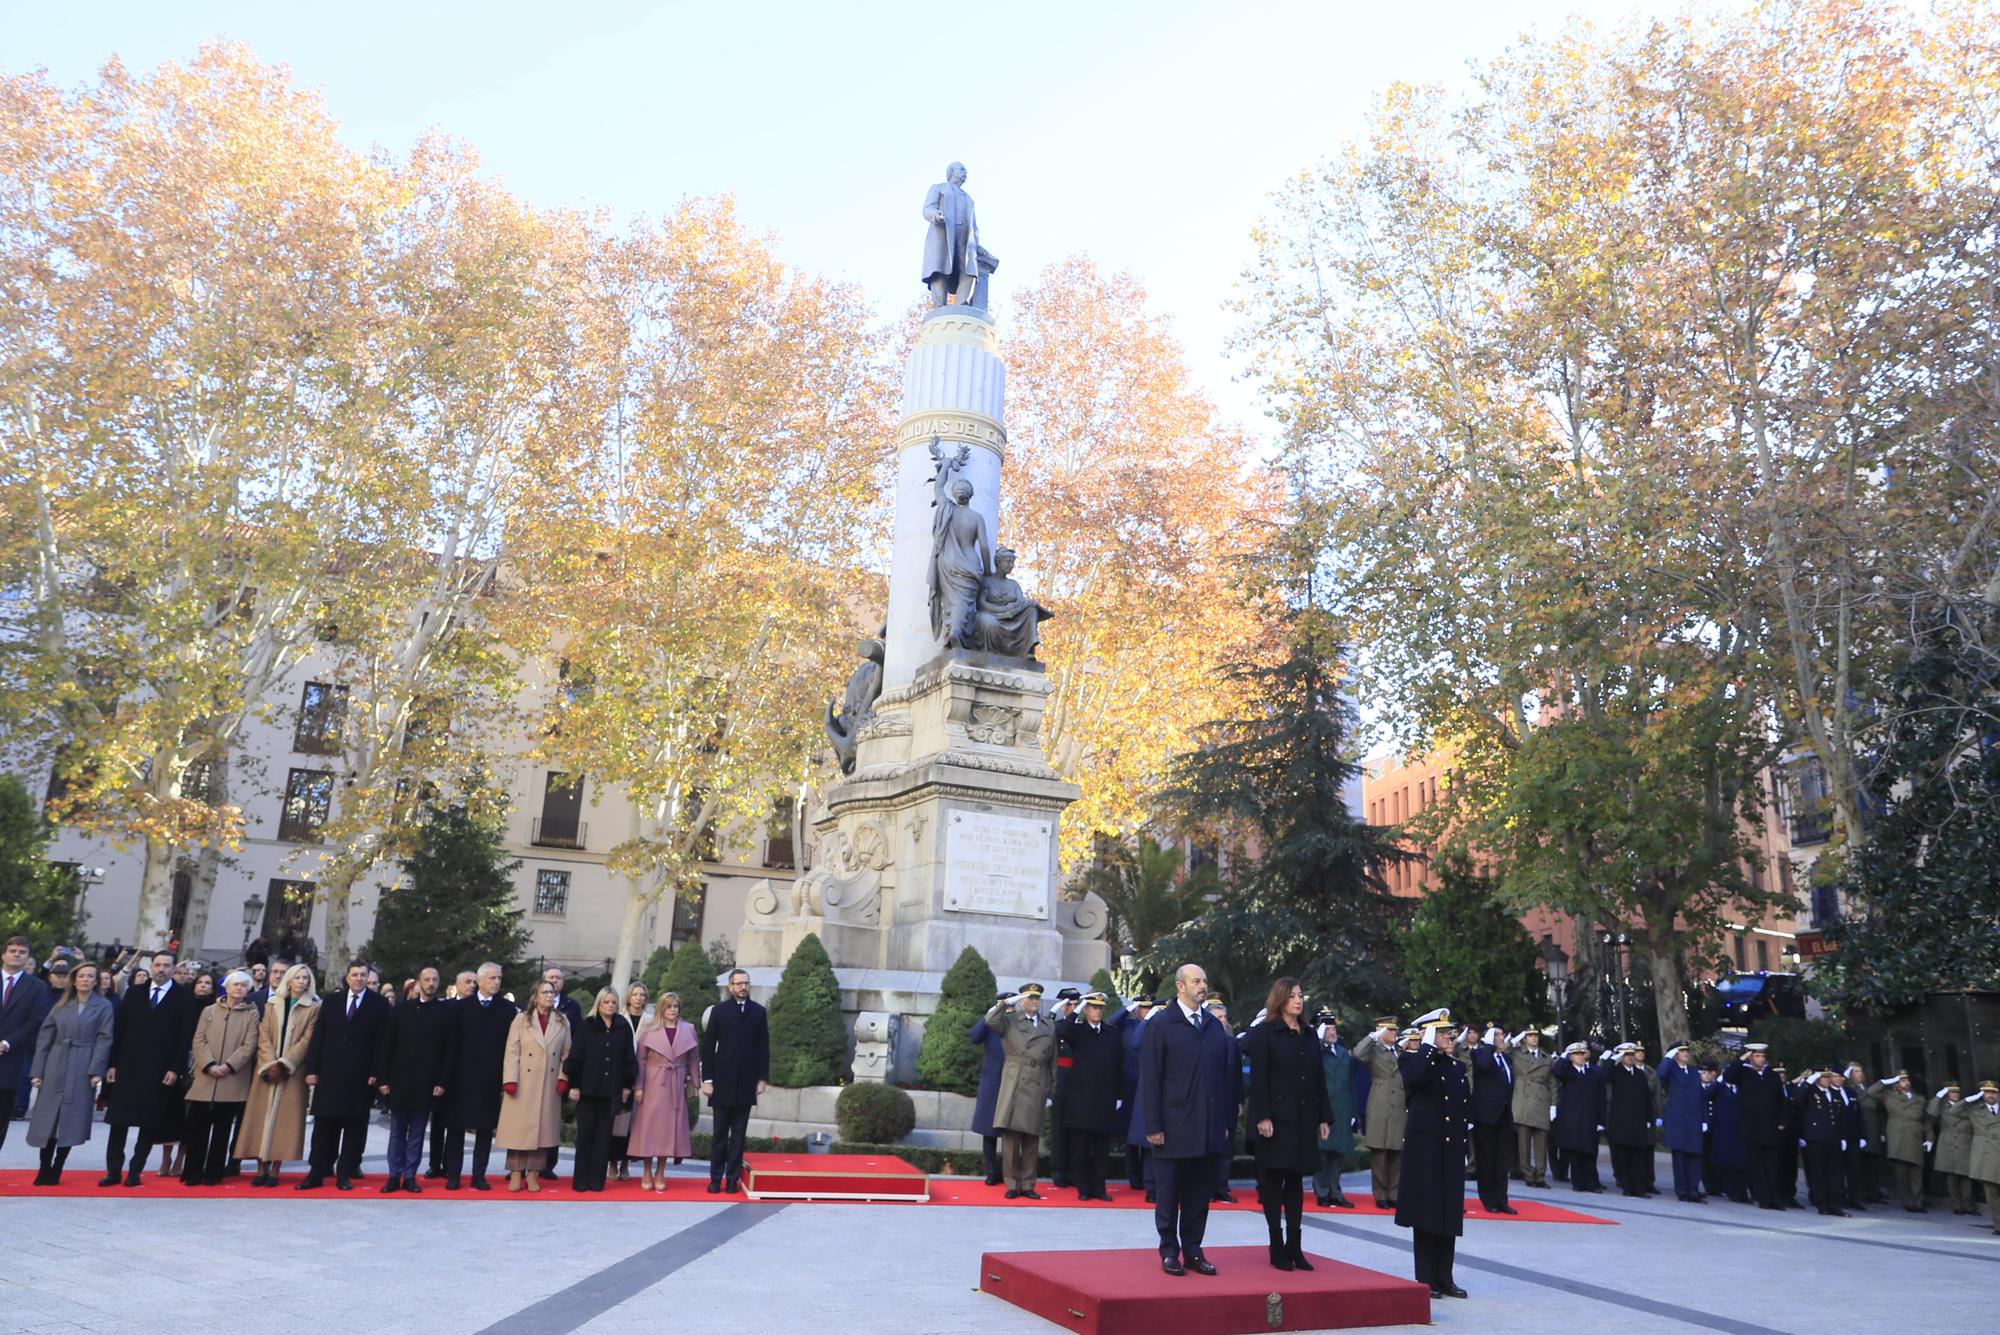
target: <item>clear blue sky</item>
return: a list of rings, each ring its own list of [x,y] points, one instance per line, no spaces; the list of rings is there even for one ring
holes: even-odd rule
[[[860,283],[886,316],[918,296],[922,193],[954,158],[967,163],[986,241],[1002,260],[998,294],[1050,262],[1079,251],[1141,278],[1154,310],[1171,315],[1201,383],[1243,421],[1257,414],[1249,387],[1234,384],[1221,347],[1231,322],[1221,307],[1249,256],[1248,232],[1272,189],[1361,130],[1372,96],[1392,80],[1462,81],[1467,60],[1498,52],[1526,28],[1558,24],[1570,0],[1423,0],[1402,4],[1239,0],[1235,3],[666,3],[449,3],[363,0],[331,5],[189,0],[52,5],[2,0],[0,69],[44,68],[65,85],[83,81],[113,53],[135,68],[189,58],[203,39],[229,36],[322,92],[351,142],[400,152],[432,126],[472,143],[509,187],[538,203],[608,208],[620,216],[661,213],[687,196],[732,193],[751,226],[773,233],[788,262]]]

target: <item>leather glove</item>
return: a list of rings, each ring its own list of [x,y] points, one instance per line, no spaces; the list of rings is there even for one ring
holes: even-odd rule
[[[559,1097],[566,1095],[569,1090],[569,1082],[565,1079],[559,1078],[557,1081],[557,1090]]]
[[[503,1092],[508,1096],[516,1096],[519,1090],[519,1086],[517,1082],[507,1082],[503,1084]]]

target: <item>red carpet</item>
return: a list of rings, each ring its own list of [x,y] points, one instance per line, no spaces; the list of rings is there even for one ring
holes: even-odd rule
[[[1068,1330],[1094,1335],[1151,1335],[1164,1330],[1179,1335],[1248,1335],[1252,1332],[1310,1330],[1427,1323],[1430,1318],[1430,1295],[1422,1285],[1310,1253],[1314,1267],[1310,1273],[1275,1271],[1262,1247],[1209,1248],[1217,1276],[1167,1276],[1154,1249],[988,1253],[981,1258],[980,1289]]]
[[[147,1173],[140,1188],[98,1188],[102,1164],[67,1169],[59,1188],[33,1187],[33,1169],[0,1169],[0,1197],[79,1196],[149,1199],[169,1198],[385,1200],[378,1191],[384,1177],[378,1172],[358,1180],[353,1192],[339,1192],[330,1181],[316,1192],[298,1193],[291,1188],[304,1177],[303,1167],[286,1170],[277,1189],[252,1189],[247,1176],[210,1188],[184,1188],[177,1179]],[[904,1194],[873,1197],[880,1202],[1057,1209],[1151,1209],[1141,1194],[1121,1185],[1111,1187],[1112,1203],[1078,1202],[1074,1191],[1041,1184],[1042,1201],[1005,1199],[1003,1187],[987,1187],[980,1178],[928,1178],[898,1159],[905,1175],[892,1173],[877,1187]],[[706,1179],[699,1175],[669,1176],[666,1192],[644,1192],[638,1180],[607,1183],[604,1193],[575,1193],[568,1175],[537,1193],[507,1193],[505,1172],[492,1173],[493,1191],[446,1191],[439,1180],[424,1181],[421,1196],[397,1192],[388,1201],[497,1200],[718,1201],[706,1193]],[[858,1200],[852,1181],[825,1177],[820,1165],[838,1162],[831,1156],[748,1155],[746,1167],[761,1159],[808,1161],[814,1173],[788,1184],[794,1191],[803,1180],[804,1193],[786,1196],[787,1184],[777,1179],[764,1199]],[[1615,1225],[1615,1221],[1532,1200],[1514,1200],[1518,1215],[1489,1215],[1471,1198],[1466,1207],[1466,1220]],[[1305,1212],[1330,1218],[1389,1215],[1364,1198],[1352,1210],[1320,1209],[1308,1197]],[[1214,1210],[1257,1210],[1254,1189],[1239,1185],[1237,1205],[1215,1204]]]
[[[887,1202],[921,1202],[929,1200],[928,1175],[899,1158],[854,1155],[753,1153],[744,1155],[744,1193],[750,1200],[841,1200]]]
[[[1039,1201],[1022,1198],[1007,1200],[1004,1187],[989,1187],[978,1178],[932,1178],[930,1185],[930,1201],[934,1204],[1001,1206],[1030,1208],[1151,1209],[1142,1193],[1121,1185],[1110,1186],[1111,1202],[1079,1202],[1073,1189],[1054,1188],[1045,1181],[1036,1188],[1043,1198]],[[1516,1215],[1486,1213],[1474,1197],[1466,1199],[1466,1221],[1525,1222],[1615,1225],[1615,1221],[1597,1217],[1531,1199],[1512,1199]],[[1343,1217],[1393,1217],[1393,1211],[1379,1209],[1367,1198],[1357,1199],[1353,1209],[1319,1208],[1307,1194],[1305,1213],[1335,1219]],[[1235,1189],[1237,1204],[1215,1203],[1211,1210],[1259,1210],[1254,1187],[1240,1183]]]

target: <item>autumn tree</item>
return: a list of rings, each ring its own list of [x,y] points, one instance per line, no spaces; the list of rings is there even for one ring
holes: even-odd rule
[[[1058,614],[1044,628],[1040,656],[1048,665],[1051,690],[1041,731],[1052,767],[1084,790],[1061,822],[1064,865],[1083,866],[1097,834],[1126,837],[1145,825],[1171,757],[1189,748],[1200,724],[1231,715],[1245,699],[1240,681],[1222,669],[1255,660],[1270,649],[1271,614],[1238,587],[1240,559],[1268,537],[1278,513],[1279,492],[1244,431],[1225,422],[1190,377],[1185,355],[1163,319],[1147,311],[1145,290],[1129,273],[1105,276],[1086,258],[1071,258],[1047,269],[1011,302],[1005,347],[1008,369],[1008,459],[1000,538],[1018,550],[1022,582]]]
[[[386,202],[385,174],[340,144],[321,102],[236,46],[208,45],[192,63],[138,76],[112,61],[90,86],[63,93],[38,74],[0,79],[0,410],[0,569],[21,597],[9,603],[0,702],[12,726],[50,742],[58,775],[52,815],[144,847],[135,941],[165,937],[171,868],[181,850],[231,844],[243,825],[219,762],[244,722],[315,640],[326,573],[340,563],[365,466],[374,388],[366,345],[365,241]]]
[[[856,568],[881,528],[881,441],[886,438],[887,377],[860,293],[784,267],[725,203],[697,202],[631,234],[613,256],[610,290],[623,325],[613,404],[597,437],[571,444],[581,485],[528,518],[510,546],[521,592],[505,601],[508,617],[530,619],[545,677],[557,685],[538,754],[552,765],[622,789],[633,814],[608,863],[628,884],[615,955],[614,986],[625,987],[646,911],[664,896],[694,891],[703,850],[718,830],[762,827],[778,797],[797,792],[819,739],[819,711],[847,671]]]

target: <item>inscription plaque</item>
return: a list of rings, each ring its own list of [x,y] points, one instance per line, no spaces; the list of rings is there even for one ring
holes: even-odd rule
[[[1049,898],[1049,861],[1053,824],[1052,820],[963,811],[951,813],[946,830],[944,908],[952,910],[1047,919]]]

